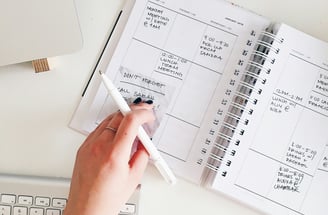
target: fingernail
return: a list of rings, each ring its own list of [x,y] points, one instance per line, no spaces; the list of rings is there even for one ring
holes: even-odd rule
[[[142,101],[141,97],[136,98],[133,102],[134,104],[138,104]]]
[[[144,102],[148,104],[153,104],[153,101],[152,100],[148,100]]]

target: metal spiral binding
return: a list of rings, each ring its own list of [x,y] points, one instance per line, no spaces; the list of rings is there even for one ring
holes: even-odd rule
[[[277,38],[275,34],[271,31],[272,32],[265,30],[267,31],[262,31],[261,33],[263,41],[264,40],[268,40],[264,37],[270,37],[273,41],[277,41],[279,43],[283,43],[284,39],[285,38]]]
[[[253,108],[246,108],[246,106],[250,101],[254,106],[259,101],[252,95],[255,94],[261,95],[262,91],[262,88],[257,88],[256,82],[261,81],[262,86],[266,84],[266,79],[261,77],[261,73],[265,72],[266,74],[270,74],[271,68],[263,66],[265,62],[275,63],[275,58],[272,58],[272,55],[269,56],[269,52],[279,53],[280,49],[273,46],[273,42],[283,43],[283,38],[277,38],[275,34],[270,29],[262,32],[257,42],[244,71],[242,73],[241,80],[238,84],[236,91],[233,96],[227,112],[220,127],[205,166],[206,167],[203,173],[203,184],[210,184],[220,170],[221,165],[231,166],[232,160],[228,158],[236,154],[236,150],[230,149],[230,144],[239,145],[240,143],[239,137],[245,134],[245,130],[239,128],[240,123],[247,126],[249,122],[248,115],[252,115],[254,111]],[[220,171],[221,176],[225,177],[228,171]]]

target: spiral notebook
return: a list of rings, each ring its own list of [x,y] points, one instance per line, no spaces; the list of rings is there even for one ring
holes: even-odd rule
[[[164,116],[153,140],[159,150],[177,175],[212,190],[218,191],[268,214],[326,214],[328,193],[328,44],[284,24],[276,24],[266,18],[227,2],[216,0],[141,0],[137,0],[118,44],[109,42],[101,59],[95,70],[102,69],[117,85],[126,84],[120,88],[121,92],[153,99],[155,104],[158,100],[155,94],[159,93],[164,97],[171,96]],[[105,89],[101,84],[98,76],[94,73],[71,122],[71,127],[87,134],[108,114],[115,109]],[[122,68],[129,73],[130,79],[140,78],[158,86],[169,86],[175,90],[168,92],[158,92],[142,85],[144,91],[133,90],[129,85],[137,85],[122,78]],[[111,50],[116,47],[113,55]]]

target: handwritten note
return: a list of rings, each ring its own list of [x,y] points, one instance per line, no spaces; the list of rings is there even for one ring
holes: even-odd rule
[[[323,160],[322,167],[328,170],[328,157],[324,157]]]
[[[275,182],[273,186],[275,190],[282,190],[292,192],[300,192],[300,186],[304,178],[304,173],[302,173],[296,170],[285,166],[281,166],[278,171],[277,173]]]
[[[116,84],[119,90],[122,95],[128,102],[128,103],[132,103],[135,98],[140,97],[146,101],[151,99],[154,103],[154,108],[156,112],[161,114],[161,117],[165,113],[170,101],[174,91],[173,87],[167,84],[157,80],[153,78],[148,77],[144,75],[136,73],[124,67],[120,67],[119,72],[116,78]]]
[[[186,69],[182,69],[189,65],[188,61],[185,59],[166,52],[162,52],[157,66],[155,70],[155,71],[168,76],[175,78],[175,79],[184,80],[186,75],[185,70]]]
[[[301,96],[291,92],[285,89],[279,88],[277,88],[276,91],[277,94],[284,97],[296,102],[302,102],[304,98]]]
[[[315,84],[315,90],[319,92],[327,95],[328,93],[328,75],[323,73],[321,73],[320,72],[319,77]]]
[[[207,56],[207,57],[219,60],[222,60],[223,58],[222,54],[223,50],[224,49],[229,47],[229,43],[225,41],[217,39],[214,37],[208,35],[204,35],[203,39],[199,48],[200,49],[200,53],[198,53],[202,56]]]
[[[165,16],[164,11],[163,9],[158,9],[158,7],[153,7],[155,6],[148,5],[146,9],[146,15],[145,19],[143,23],[145,27],[148,27],[154,29],[160,30],[162,26],[167,26],[170,19],[169,17]]]
[[[328,144],[326,147],[326,150],[320,162],[319,167],[318,169],[323,171],[327,173],[328,173]]]
[[[291,111],[296,108],[296,103],[294,102],[292,102],[284,98],[279,96],[273,95],[271,99],[270,105],[269,108],[270,111],[277,114],[286,113],[290,112]]]
[[[308,104],[309,107],[321,113],[328,114],[328,97],[320,94],[312,94],[309,99]]]
[[[292,143],[288,148],[286,153],[286,157],[285,159],[286,163],[290,164],[294,166],[302,169],[306,169],[309,168],[309,163],[311,163],[314,159],[318,153],[316,150],[310,148],[294,142],[292,142]]]

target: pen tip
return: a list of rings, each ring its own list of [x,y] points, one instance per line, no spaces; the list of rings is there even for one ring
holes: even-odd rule
[[[103,74],[101,70],[99,70],[99,74],[102,75]]]

